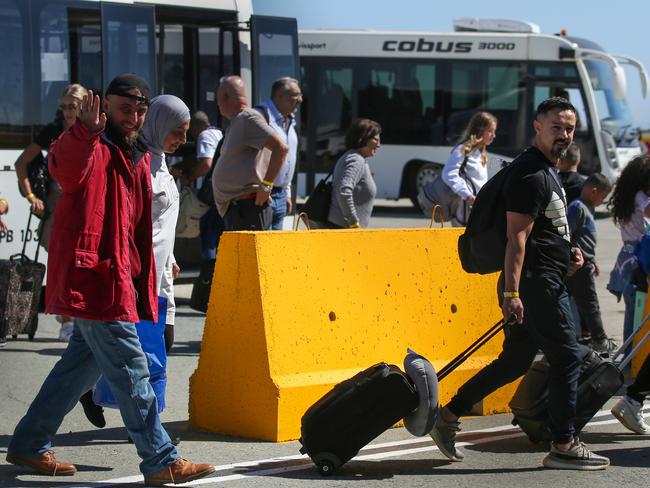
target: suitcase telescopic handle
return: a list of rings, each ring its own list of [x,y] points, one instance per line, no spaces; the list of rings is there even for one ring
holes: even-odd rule
[[[638,351],[650,337],[650,330],[645,335],[636,345],[632,350],[618,365],[619,370],[623,370],[632,359]],[[637,334],[632,334],[631,337],[632,338]]]
[[[645,325],[650,319],[650,313],[643,318],[641,323],[638,328],[634,330],[634,331],[624,342],[619,348],[619,349],[615,351],[611,357],[613,363],[620,355],[624,353],[624,352],[633,341],[637,334],[639,334]],[[646,341],[645,337],[642,341]]]
[[[513,315],[506,322],[503,318],[491,327],[481,336],[465,350],[462,352],[441,369],[437,375],[439,381],[455,370],[473,354],[500,332],[508,324],[516,323],[517,317]]]
[[[27,238],[28,232],[30,229],[31,224],[31,220],[33,213],[31,209],[30,210],[26,227],[26,231],[24,234],[24,238],[22,250],[19,256],[20,261],[24,261],[29,260],[26,254]],[[38,259],[40,247],[37,242],[36,252],[35,253],[34,262],[38,262]],[[17,256],[12,256],[11,258],[12,260]]]

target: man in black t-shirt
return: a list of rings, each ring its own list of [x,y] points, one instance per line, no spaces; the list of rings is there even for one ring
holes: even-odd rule
[[[506,326],[503,350],[499,357],[462,386],[446,407],[441,409],[431,435],[443,454],[453,461],[461,461],[464,456],[455,446],[456,432],[460,430],[458,417],[468,414],[475,404],[500,387],[513,381],[526,373],[540,347],[549,363],[549,419],[553,441],[550,452],[543,460],[544,467],[560,469],[591,470],[606,469],[610,460],[589,451],[574,434],[577,384],[582,356],[576,337],[567,291],[564,282],[569,267],[579,268],[583,261],[579,250],[571,248],[565,194],[556,171],[556,165],[571,144],[576,123],[576,110],[566,99],[555,97],[544,101],[538,106],[534,126],[536,136],[533,144],[514,160],[503,193],[506,208],[507,238],[503,272],[499,281],[500,301],[504,318],[516,317],[516,324]]]

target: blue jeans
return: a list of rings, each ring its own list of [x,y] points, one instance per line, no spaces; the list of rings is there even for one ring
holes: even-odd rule
[[[283,220],[287,213],[286,194],[286,189],[279,187],[274,187],[271,193],[272,200],[272,204],[271,204],[273,212],[271,230],[282,230],[283,226]]]
[[[7,451],[30,459],[52,448],[52,439],[67,413],[74,408],[83,393],[93,388],[100,375],[104,375],[117,399],[124,423],[141,459],[140,470],[146,476],[160,471],[180,458],[158,416],[156,398],[149,382],[149,372],[146,358],[140,345],[134,324],[129,322],[106,322],[76,319],[73,335],[61,358],[52,369],[25,415],[17,425]]]
[[[217,250],[221,235],[224,230],[224,223],[222,218],[219,214],[215,205],[212,205],[208,210],[201,218],[199,223],[200,227],[201,255],[203,259],[212,260],[216,259]]]

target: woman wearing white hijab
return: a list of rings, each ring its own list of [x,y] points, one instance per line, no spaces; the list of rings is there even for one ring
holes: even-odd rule
[[[157,279],[157,290],[159,298],[159,313],[156,325],[160,325],[164,317],[164,349],[168,352],[173,343],[173,328],[175,317],[175,307],[173,287],[173,280],[181,269],[176,265],[173,252],[175,237],[175,231],[179,208],[179,194],[174,180],[168,170],[165,160],[165,153],[174,153],[186,140],[186,133],[189,127],[190,115],[188,107],[177,97],[170,95],[162,95],[152,99],[142,128],[141,139],[151,153],[153,248]],[[149,362],[150,382],[158,400],[158,412],[165,409],[166,369],[166,352],[162,350],[163,344],[162,338],[149,321],[143,321],[136,324],[137,332]],[[117,405],[106,380],[102,376],[97,385],[93,398],[96,404],[112,407]],[[172,442],[176,445],[180,440],[176,437]]]
[[[179,194],[174,179],[169,172],[165,160],[165,153],[174,153],[186,140],[186,135],[190,121],[190,111],[181,99],[172,95],[160,95],[151,100],[142,131],[142,139],[151,153],[152,198],[153,247],[156,270],[158,295],[167,299],[167,310],[165,340],[167,351],[171,348],[173,341],[173,327],[175,320],[175,305],[173,289],[173,280],[180,270],[176,264],[173,252],[175,237],[175,231],[179,210]]]

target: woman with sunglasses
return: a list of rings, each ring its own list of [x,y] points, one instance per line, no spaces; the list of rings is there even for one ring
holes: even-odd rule
[[[30,178],[30,165],[35,164],[48,164],[41,156],[43,150],[47,151],[51,143],[75,123],[80,112],[81,103],[88,90],[78,84],[72,84],[67,86],[62,95],[59,109],[56,113],[55,120],[47,125],[41,130],[32,143],[26,147],[15,162],[15,166],[18,179],[19,188],[22,194],[28,201],[34,214],[43,219],[43,223],[40,232],[40,243],[47,250],[52,219],[48,218],[53,213],[53,209],[60,194],[60,190],[57,184],[50,179],[46,195],[41,194],[33,187]]]
[[[15,165],[19,188],[22,194],[28,201],[34,214],[42,219],[39,231],[39,242],[47,251],[52,225],[53,210],[61,193],[60,186],[49,177],[47,170],[47,159],[42,156],[42,150],[48,151],[51,143],[75,123],[80,112],[81,104],[88,91],[80,84],[72,84],[67,86],[62,95],[59,108],[56,113],[55,120],[47,125],[41,130],[32,143],[25,148],[16,161]],[[60,340],[67,342],[72,334],[73,322],[69,317],[56,317],[62,323],[59,335]],[[40,174],[41,181],[45,179],[46,183],[44,188],[37,189],[32,186],[34,179],[30,180],[30,176],[35,174],[34,170]]]

